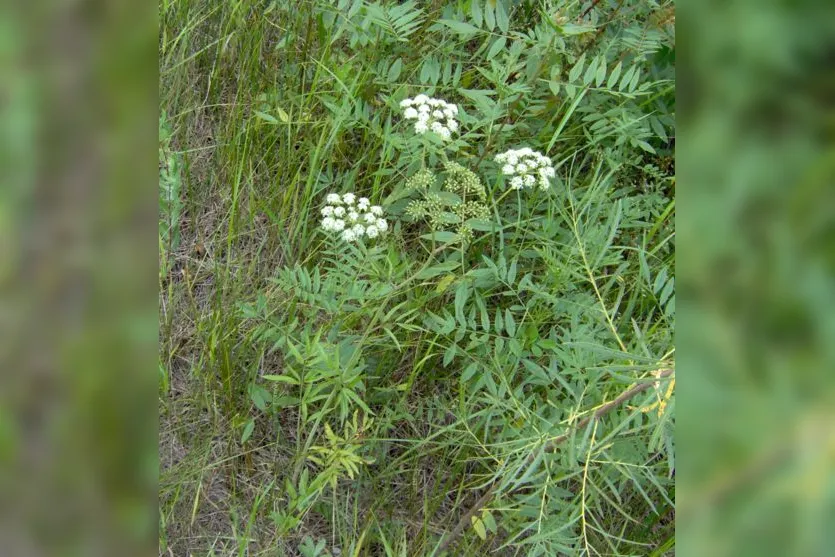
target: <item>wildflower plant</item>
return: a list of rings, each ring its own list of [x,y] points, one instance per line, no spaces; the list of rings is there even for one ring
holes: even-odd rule
[[[626,0],[622,16],[612,19],[608,3],[565,4],[557,16],[511,0],[475,0],[438,6],[416,0],[350,3],[313,0],[302,11],[278,2],[269,17],[251,19],[236,46],[237,73],[170,46],[164,60],[171,84],[186,84],[212,70],[211,103],[225,133],[210,176],[226,176],[233,167],[258,204],[245,212],[224,189],[213,191],[228,216],[214,235],[234,272],[200,284],[221,293],[192,304],[192,290],[172,281],[165,290],[172,308],[192,308],[199,328],[186,345],[167,342],[160,367],[200,352],[211,373],[193,374],[216,424],[232,424],[222,446],[257,460],[235,471],[256,488],[262,467],[274,466],[274,451],[248,450],[274,443],[282,462],[274,478],[285,494],[268,498],[274,524],[257,520],[250,538],[268,541],[320,527],[321,515],[346,544],[362,543],[363,532],[337,504],[356,498],[362,514],[382,500],[419,508],[421,500],[448,501],[450,478],[465,489],[445,508],[446,533],[390,521],[380,524],[379,538],[404,535],[402,554],[484,555],[499,546],[521,555],[592,554],[628,555],[663,544],[643,518],[670,516],[674,459],[673,327],[675,314],[673,189],[668,152],[674,137],[674,40],[661,42],[656,4]],[[237,25],[238,12],[221,8],[204,26],[204,9],[175,26],[187,9],[165,10],[166,36],[183,37]],[[208,101],[182,86],[183,92],[164,96],[181,130],[207,128],[197,109]],[[221,95],[236,88],[246,96],[264,91],[255,110],[244,110]],[[405,489],[396,481],[411,469],[427,471],[426,489]],[[277,20],[283,26],[281,47],[260,53]],[[560,195],[552,195],[557,165],[546,156],[572,161],[560,170]],[[269,232],[262,243],[237,241],[248,230]],[[328,182],[344,184],[339,193],[310,195]],[[180,507],[177,487],[164,516],[176,516]],[[258,254],[276,254],[283,265],[262,264]],[[230,508],[253,508],[250,501],[229,500]],[[233,495],[260,497],[261,489],[245,489]],[[312,59],[322,61],[321,71],[304,71]],[[397,221],[397,239],[381,239]],[[401,134],[391,134],[389,120],[397,120]],[[258,165],[248,170],[253,151],[259,153]],[[191,329],[166,321],[166,330]],[[289,188],[275,196],[277,179]],[[312,213],[286,219],[301,207]],[[402,93],[413,86],[432,94]],[[254,226],[240,227],[248,213]],[[376,457],[374,473],[363,469]],[[260,214],[274,221],[267,230]]]
[[[338,233],[341,239],[347,242],[355,242],[365,237],[372,239],[384,234],[388,229],[388,223],[383,216],[383,210],[381,206],[371,204],[369,199],[364,197],[357,197],[353,192],[342,195],[331,193],[326,196],[326,204],[321,210],[322,219],[320,224],[324,231]]]
[[[512,149],[496,156],[494,160],[502,165],[501,170],[502,174],[509,177],[510,187],[517,190],[533,188],[537,184],[540,189],[547,190],[550,186],[550,179],[554,177],[556,173],[550,158],[527,147],[519,149]]]

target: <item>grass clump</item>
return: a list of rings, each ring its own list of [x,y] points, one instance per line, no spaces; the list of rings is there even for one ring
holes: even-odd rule
[[[282,2],[171,0],[160,4],[161,144],[161,298],[160,417],[161,423],[160,552],[178,555],[454,555],[663,554],[673,546],[673,425],[674,213],[672,161],[674,36],[665,14],[673,4],[522,3],[476,0],[454,3],[335,1]]]

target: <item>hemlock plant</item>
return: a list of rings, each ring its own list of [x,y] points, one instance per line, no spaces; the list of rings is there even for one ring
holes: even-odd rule
[[[160,472],[160,551],[174,554],[355,555],[665,555],[674,542],[675,397],[673,332],[675,321],[674,37],[667,23],[675,11],[672,2],[528,2],[481,0],[454,2],[319,0],[254,4],[187,0],[161,3],[161,109],[172,134],[167,152],[184,158],[168,177],[183,182],[180,211],[171,210],[171,188],[161,188],[161,257],[171,263],[161,267],[161,430],[177,458]]]

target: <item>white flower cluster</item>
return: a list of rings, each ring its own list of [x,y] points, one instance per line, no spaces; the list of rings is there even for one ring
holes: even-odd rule
[[[515,189],[532,188],[538,181],[540,189],[548,189],[550,185],[549,179],[555,177],[555,170],[552,165],[551,159],[532,149],[527,147],[516,150],[512,149],[495,157],[495,161],[502,165],[502,173],[507,176],[512,176],[510,183],[511,188]]]
[[[437,134],[444,140],[449,140],[453,132],[458,130],[459,125],[456,119],[458,112],[458,106],[440,99],[430,98],[422,93],[413,98],[407,98],[400,103],[405,119],[415,120],[414,129],[416,133],[421,134],[431,131]]]
[[[325,231],[339,232],[343,240],[350,242],[355,241],[363,237],[374,238],[388,230],[388,222],[383,217],[383,208],[376,205],[371,205],[369,200],[364,197],[357,198],[354,193],[347,193],[341,196],[335,193],[329,193],[326,198],[327,205],[321,209],[322,218],[321,225]]]

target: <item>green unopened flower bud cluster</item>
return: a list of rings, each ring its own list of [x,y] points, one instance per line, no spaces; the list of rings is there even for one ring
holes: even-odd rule
[[[468,201],[457,205],[455,208],[456,213],[462,220],[471,219],[487,220],[490,216],[490,211],[487,205],[478,201]]]
[[[444,189],[449,192],[456,193],[464,199],[476,197],[483,200],[486,196],[485,189],[479,177],[475,173],[455,162],[446,162],[444,166],[448,174],[447,178],[444,184]]]
[[[406,209],[406,215],[415,220],[425,220],[433,231],[438,231],[450,225],[457,225],[456,230],[463,243],[469,243],[473,237],[473,229],[466,223],[470,219],[488,219],[490,215],[489,207],[485,204],[486,192],[480,179],[475,173],[455,162],[448,162],[444,164],[447,174],[442,187],[443,191],[455,194],[461,200],[451,201],[428,189],[436,184],[436,175],[424,168],[406,182],[406,189],[421,191],[423,199],[412,201]]]
[[[421,168],[417,173],[406,180],[405,187],[407,191],[411,191],[420,189],[425,190],[430,188],[436,183],[436,175],[426,168]]]
[[[415,220],[425,220],[429,222],[431,228],[434,230],[441,228],[443,212],[444,214],[445,204],[439,195],[434,192],[425,192],[423,200],[412,201],[406,209],[406,214],[411,218]]]

